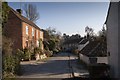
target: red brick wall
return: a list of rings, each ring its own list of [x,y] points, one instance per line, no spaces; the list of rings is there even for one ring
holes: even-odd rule
[[[22,37],[23,35],[22,40],[22,45],[23,43],[22,47],[25,48],[26,46],[26,40],[28,40],[28,36],[29,36],[29,41],[35,40],[33,41],[35,41],[34,45],[35,43],[34,47],[37,47],[37,40],[41,39],[40,38],[40,30],[39,30],[28,24],[24,22],[22,22]],[[32,39],[32,27],[34,30],[34,39]],[[28,26],[28,35],[26,33],[26,26]],[[38,32],[38,39],[37,36],[37,30]],[[29,45],[30,45],[30,44],[29,43]]]
[[[32,28],[34,28],[30,25],[24,22],[22,22],[22,46],[23,48],[27,47],[26,42],[27,40],[30,41],[32,41]],[[28,36],[26,33],[26,26],[28,26]],[[30,42],[29,42],[29,46],[30,46]]]
[[[22,47],[22,35],[21,37],[22,33],[21,22],[22,21],[15,16],[17,15],[12,14],[14,13],[10,11],[9,15],[8,20],[3,30],[5,31],[6,36],[12,39],[13,43],[13,50],[15,50],[19,48],[20,50]]]
[[[40,31],[38,31],[38,38],[40,38]]]
[[[13,44],[13,49],[15,50],[20,49],[24,49],[27,45],[26,46],[26,42],[29,38],[29,41],[34,41],[35,43],[34,42],[35,45],[34,46],[38,45],[37,44],[37,40],[39,40],[41,35],[40,32],[41,31],[32,26],[27,23],[24,22],[19,19],[14,13],[10,11],[9,16],[7,23],[4,28],[4,30],[6,34],[9,38],[11,38],[14,43]],[[34,39],[32,36],[32,27],[34,30]],[[26,33],[26,26],[28,26],[28,36]],[[38,32],[38,38],[35,36],[37,36],[36,29]],[[32,44],[28,44],[29,46]]]

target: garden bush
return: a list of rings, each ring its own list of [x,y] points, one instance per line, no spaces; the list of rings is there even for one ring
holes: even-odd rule
[[[17,55],[18,55],[20,60],[24,59],[25,55],[24,56],[24,51],[23,51],[19,49],[17,51]]]
[[[9,55],[5,55],[3,58],[4,63],[3,61],[4,64],[3,65],[3,69],[4,71],[14,73],[15,67],[15,61],[14,56]]]
[[[3,77],[6,77],[4,78],[9,77],[14,77],[15,74],[19,75],[20,71],[20,61],[18,56],[16,55],[3,55]]]
[[[58,49],[54,49],[53,52],[55,54],[59,52],[59,50]]]
[[[47,57],[51,57],[53,55],[53,51],[48,50],[44,50],[44,54],[45,53]]]
[[[24,51],[24,60],[27,61],[31,60],[31,56],[35,53],[33,52],[27,48],[26,48],[22,51]]]
[[[15,63],[15,67],[14,71],[15,69],[15,74],[20,75],[21,75],[21,70],[20,61],[20,57],[17,55],[14,56]]]
[[[38,54],[42,55],[43,54],[43,50],[39,47],[35,47],[37,48],[34,48],[34,54],[38,53]]]

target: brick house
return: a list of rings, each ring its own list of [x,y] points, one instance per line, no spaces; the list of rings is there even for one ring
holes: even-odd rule
[[[13,49],[15,50],[20,49],[24,49],[26,47],[31,47],[29,46],[38,47],[39,45],[39,40],[41,39],[43,42],[43,31],[35,24],[34,23],[23,16],[21,15],[21,11],[22,10],[18,9],[16,11],[11,8],[10,7],[10,11],[8,16],[8,20],[6,24],[5,25],[4,29],[3,29],[7,37],[11,38],[13,42]],[[43,43],[42,45],[42,50],[43,48]]]

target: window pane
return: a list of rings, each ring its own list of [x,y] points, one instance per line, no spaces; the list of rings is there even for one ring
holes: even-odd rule
[[[28,26],[26,26],[26,34],[28,34]]]
[[[34,36],[34,29],[32,27],[32,36]]]

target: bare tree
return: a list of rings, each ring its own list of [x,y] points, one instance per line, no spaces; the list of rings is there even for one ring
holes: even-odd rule
[[[37,10],[37,7],[35,5],[31,4],[25,4],[24,7],[25,14],[27,18],[35,23],[39,18],[39,14]]]
[[[87,34],[87,36],[93,36],[94,34],[94,30],[91,28],[87,26],[86,28],[85,26],[85,31]]]

